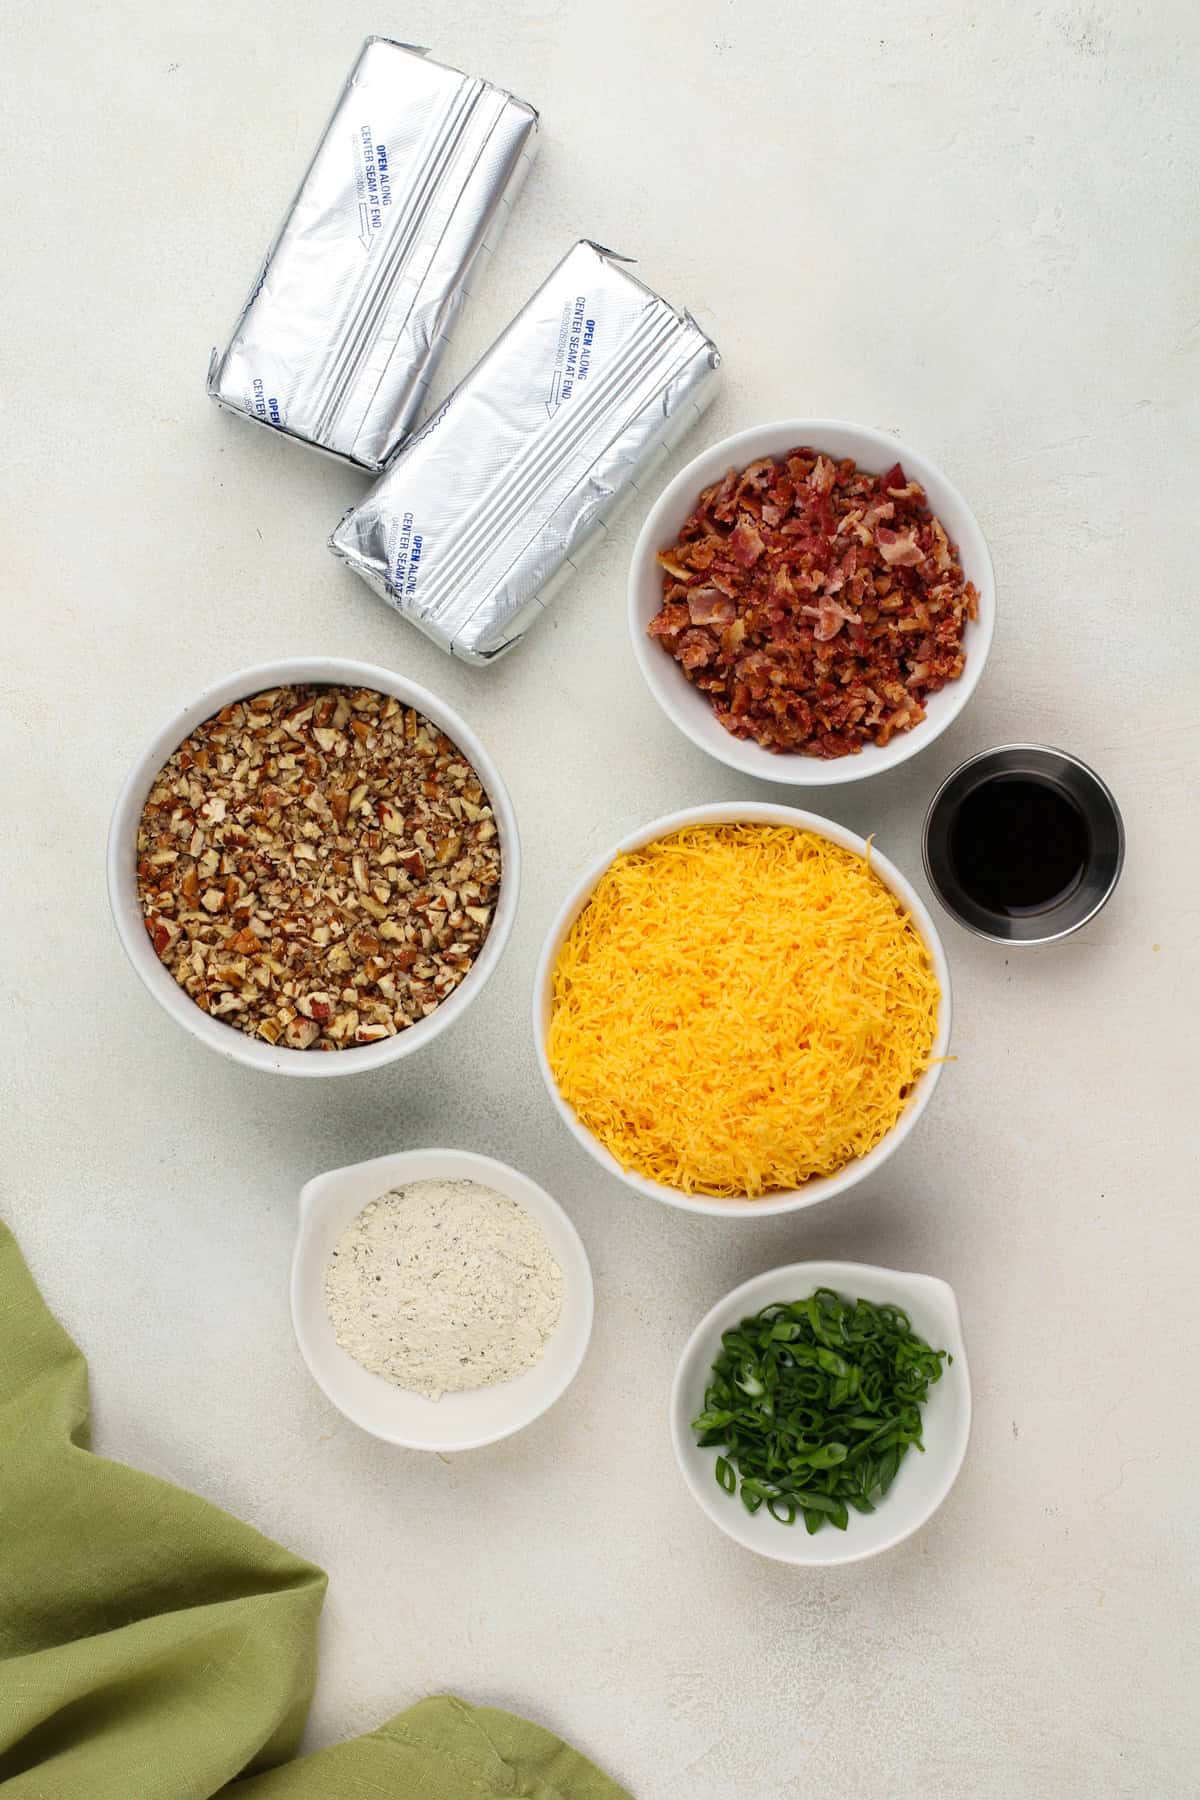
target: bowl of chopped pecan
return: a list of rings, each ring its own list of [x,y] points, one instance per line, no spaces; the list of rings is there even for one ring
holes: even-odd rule
[[[415,1052],[454,1021],[478,994],[504,951],[516,911],[520,849],[514,813],[499,771],[467,723],[432,693],[382,667],[341,659],[300,658],[244,670],[212,685],[157,733],[132,770],[115,808],[108,844],[108,893],[121,943],[146,987],[170,1015],[213,1050],[253,1067],[300,1076],[359,1073]]]
[[[903,763],[941,734],[967,703],[982,674],[994,630],[995,594],[990,555],[980,527],[962,495],[928,459],[873,428],[831,420],[790,420],[746,430],[703,451],[669,484],[649,514],[635,547],[629,582],[629,621],[636,659],[652,695],[690,741],[733,768],[780,784],[827,785],[859,779]]]

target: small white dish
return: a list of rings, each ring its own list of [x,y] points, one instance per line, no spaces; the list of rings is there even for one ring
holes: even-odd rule
[[[516,911],[520,879],[520,849],[515,814],[501,775],[481,742],[462,718],[432,692],[380,666],[350,660],[320,657],[287,659],[242,670],[211,685],[158,731],[136,762],[118,797],[110,828],[107,852],[107,883],[114,922],[128,958],[149,992],[176,1022],[217,1053],[254,1068],[296,1076],[328,1077],[358,1074],[407,1057],[431,1042],[471,1004],[492,974],[508,941]],[[496,822],[502,855],[501,888],[492,925],[478,958],[458,987],[431,1015],[389,1039],[336,1052],[312,1052],[271,1045],[201,1011],[158,958],[147,932],[138,893],[135,841],[143,806],[157,773],[190,732],[229,703],[280,685],[324,684],[366,688],[394,696],[438,725],[469,759],[489,796]]]
[[[965,707],[980,679],[992,641],[996,608],[994,575],[986,540],[964,497],[939,469],[916,450],[873,428],[838,420],[792,419],[757,426],[721,440],[696,456],[662,492],[646,519],[634,549],[628,584],[628,618],[635,658],[650,691],[669,718],[694,744],[728,766],[767,781],[798,786],[829,786],[857,780],[899,765],[935,741]],[[663,588],[657,553],[675,543],[701,492],[732,468],[742,469],[761,457],[778,457],[799,446],[810,446],[836,458],[852,457],[868,473],[882,473],[896,462],[925,488],[929,505],[958,547],[964,575],[979,590],[978,617],[966,625],[966,666],[961,676],[925,701],[927,718],[913,729],[896,734],[886,746],[866,745],[859,753],[830,761],[794,753],[775,754],[753,741],[733,737],[716,719],[706,695],[689,681],[679,664],[646,631],[662,604]]]
[[[626,1169],[603,1147],[563,1097],[549,1065],[546,1042],[552,1007],[554,969],[563,941],[614,858],[690,825],[747,822],[786,826],[815,833],[865,857],[866,841],[832,820],[798,809],[760,802],[715,803],[670,814],[629,834],[591,864],[563,904],[546,939],[535,976],[533,1002],[534,1035],[540,1072],[554,1106],[572,1134],[605,1170],[641,1194],[686,1210],[749,1220],[800,1210],[837,1195],[878,1170],[911,1132],[931,1099],[944,1065],[935,1059],[920,1077],[915,1090],[892,1130],[868,1153],[831,1176],[815,1178],[798,1189],[778,1192],[756,1199],[685,1194]],[[949,1047],[952,1016],[951,979],[948,961],[933,919],[914,889],[891,861],[871,845],[871,867],[909,913],[926,946],[941,992],[937,1030],[930,1057],[944,1059]]]
[[[802,1262],[767,1271],[733,1289],[701,1320],[685,1346],[676,1371],[670,1399],[670,1429],[677,1462],[689,1491],[708,1517],[733,1540],[760,1555],[797,1565],[830,1566],[861,1561],[894,1547],[925,1524],[945,1500],[961,1469],[970,1436],[972,1405],[968,1368],[957,1298],[948,1284],[938,1278],[850,1262]],[[931,1389],[922,1413],[924,1452],[910,1446],[893,1484],[872,1515],[851,1512],[846,1532],[827,1525],[810,1537],[801,1519],[791,1526],[781,1524],[763,1507],[751,1516],[737,1495],[725,1494],[714,1477],[719,1448],[699,1448],[690,1422],[701,1412],[713,1362],[720,1351],[722,1333],[770,1304],[805,1298],[819,1287],[830,1287],[846,1298],[893,1303],[909,1314],[913,1330],[935,1349],[946,1349],[953,1358]]]
[[[590,1339],[593,1314],[593,1288],[589,1260],[577,1231],[561,1206],[524,1174],[492,1158],[461,1150],[423,1149],[385,1156],[319,1175],[302,1189],[290,1289],[292,1320],[299,1348],[312,1376],[334,1406],[360,1428],[392,1444],[423,1451],[449,1453],[482,1447],[519,1431],[545,1412],[564,1392],[580,1368]],[[366,1205],[396,1187],[427,1179],[472,1180],[496,1189],[518,1204],[540,1226],[563,1275],[561,1316],[538,1363],[511,1381],[431,1400],[400,1388],[361,1366],[338,1345],[326,1310],[325,1285],[328,1261],[343,1231]]]

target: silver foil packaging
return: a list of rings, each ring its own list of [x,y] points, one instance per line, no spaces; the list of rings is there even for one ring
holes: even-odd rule
[[[537,115],[533,108],[494,86],[437,63],[415,48],[374,36],[367,40],[223,353],[213,352],[207,391],[222,405],[376,472],[385,465],[416,420],[451,329],[487,253],[493,250],[536,146]]]
[[[442,649],[471,663],[485,664],[517,645],[615,514],[696,421],[714,392],[720,353],[690,317],[678,312],[631,274],[623,259],[587,240],[576,244],[530,301],[330,538],[331,549]]]

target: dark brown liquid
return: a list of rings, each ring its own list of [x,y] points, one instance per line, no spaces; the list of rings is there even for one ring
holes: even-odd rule
[[[954,874],[965,893],[980,906],[1001,916],[1019,916],[1047,910],[1067,896],[1079,882],[1090,850],[1086,821],[1071,796],[1052,782],[1015,773],[983,781],[965,796],[949,832],[949,851]]]

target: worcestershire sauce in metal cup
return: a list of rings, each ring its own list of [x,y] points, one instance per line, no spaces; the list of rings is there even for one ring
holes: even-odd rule
[[[1087,764],[1048,746],[1010,745],[982,753],[956,768],[936,793],[925,822],[924,857],[927,876],[943,905],[963,926],[997,942],[1035,944],[1052,942],[1080,928],[1100,910],[1116,885],[1124,857],[1124,834],[1120,813],[1109,789]]]

